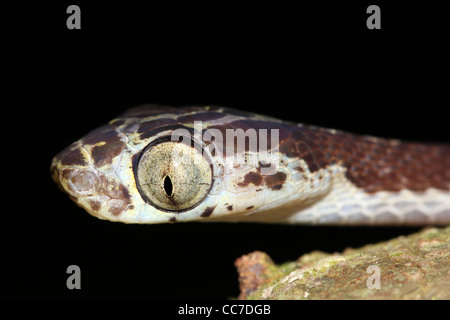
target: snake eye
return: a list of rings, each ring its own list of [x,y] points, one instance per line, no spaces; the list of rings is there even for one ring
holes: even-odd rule
[[[210,165],[206,158],[194,146],[179,142],[167,141],[162,141],[158,143],[154,143],[145,149],[141,155],[137,165],[136,176],[138,188],[141,194],[149,203],[158,208],[169,211],[183,211],[194,207],[204,199],[210,190],[212,183],[212,170]]]

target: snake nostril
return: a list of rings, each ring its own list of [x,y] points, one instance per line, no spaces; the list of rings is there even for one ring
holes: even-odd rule
[[[78,170],[74,172],[70,178],[70,185],[75,192],[82,194],[89,194],[95,192],[95,187],[97,183],[97,177],[92,171],[88,170]]]

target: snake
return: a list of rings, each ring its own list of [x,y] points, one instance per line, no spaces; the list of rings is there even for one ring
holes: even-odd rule
[[[191,221],[214,222],[248,222],[281,224],[422,226],[450,224],[450,144],[410,142],[387,138],[380,138],[282,120],[273,117],[221,106],[193,106],[175,107],[149,104],[131,108],[106,124],[92,131],[63,150],[52,159],[50,169],[53,180],[78,205],[97,218],[116,222],[146,224],[187,222]]]

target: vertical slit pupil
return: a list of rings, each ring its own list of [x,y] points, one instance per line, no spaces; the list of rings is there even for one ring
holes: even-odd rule
[[[171,180],[169,176],[166,176],[164,180],[164,189],[168,197],[172,196],[173,186]]]

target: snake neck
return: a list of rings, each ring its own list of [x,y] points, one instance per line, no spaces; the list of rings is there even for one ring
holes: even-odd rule
[[[310,127],[299,127],[291,138],[297,137],[296,144],[306,151],[304,155],[300,155],[307,162],[311,172],[337,164],[343,167],[347,179],[355,185],[369,193],[381,191],[399,191],[405,189],[413,191],[424,191],[430,188],[445,190],[450,190],[450,145],[413,143],[363,136],[332,130]]]

